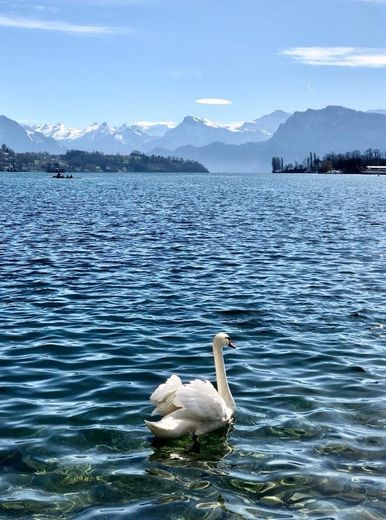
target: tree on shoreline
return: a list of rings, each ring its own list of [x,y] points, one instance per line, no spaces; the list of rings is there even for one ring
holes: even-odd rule
[[[344,153],[338,153],[332,152],[325,155],[321,159],[314,153],[310,153],[308,157],[301,163],[296,163],[281,164],[280,168],[277,168],[279,157],[272,157],[272,171],[283,173],[326,173],[330,171],[340,171],[343,173],[363,173],[367,166],[386,166],[386,152],[371,148],[362,153],[357,150]]]
[[[147,155],[141,152],[135,151],[127,155],[111,155],[98,152],[89,152],[77,150],[72,150],[60,155],[52,155],[46,152],[36,153],[31,152],[16,153],[4,144],[0,149],[0,171],[44,171],[53,172],[57,171],[78,172],[193,172],[209,172],[200,162],[174,157],[165,157],[157,155]]]

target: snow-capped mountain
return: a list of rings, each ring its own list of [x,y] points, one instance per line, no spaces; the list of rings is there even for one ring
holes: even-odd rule
[[[386,142],[386,115],[379,111],[362,112],[338,106],[331,106],[318,110],[309,109],[303,112],[296,112],[292,115],[277,111],[254,121],[243,123],[221,124],[190,116],[186,117],[181,123],[173,128],[154,129],[154,124],[123,125],[119,127],[113,127],[105,123],[100,124],[96,123],[76,132],[61,125],[42,125],[39,132],[32,128],[27,129],[16,122],[4,116],[0,116],[0,145],[5,144],[19,152],[32,151],[47,151],[51,153],[64,153],[66,149],[82,149],[88,151],[96,150],[108,153],[129,153],[135,149],[197,160],[213,171],[269,171],[272,156],[279,156],[290,162],[301,161],[311,152],[321,155],[331,151],[342,152],[372,148],[383,150]],[[165,134],[160,136],[147,134],[148,130]],[[55,141],[51,135],[57,135],[59,140]]]
[[[164,136],[167,131],[175,127],[177,123],[166,121],[168,122],[161,122],[157,123],[145,121],[139,121],[130,126],[135,130],[139,130],[141,133],[151,137],[160,137]]]
[[[276,111],[271,114],[262,117],[251,122],[222,124],[191,116],[185,117],[183,121],[174,128],[170,130],[161,138],[151,143],[154,147],[174,150],[179,147],[188,145],[197,146],[204,146],[214,142],[219,142],[227,144],[242,144],[250,142],[259,142],[264,141],[270,138],[281,124],[285,122],[292,114],[281,111]],[[148,145],[147,150],[151,149]]]
[[[271,167],[271,160],[273,156],[283,157],[286,162],[303,161],[311,151],[322,157],[325,153],[334,152],[343,153],[355,150],[364,151],[370,148],[384,151],[386,140],[386,114],[357,111],[339,106],[330,106],[317,110],[309,109],[303,112],[296,112],[284,123],[280,126],[272,137],[264,142],[246,143],[239,146],[215,142],[202,147],[184,146],[172,151],[176,156],[198,161],[205,165],[211,171],[269,172]],[[170,155],[170,151],[161,148],[156,151],[162,155]]]
[[[217,141],[230,142],[230,137],[234,135],[230,130],[215,124],[207,120],[191,116],[186,116],[180,124],[166,132],[164,136],[154,140],[151,144],[152,147],[162,147],[172,150],[186,144],[191,144],[195,146],[202,146],[211,142]]]
[[[285,123],[292,114],[285,112],[281,110],[277,110],[269,114],[261,117],[251,122],[246,122],[242,124],[239,128],[239,132],[254,132],[261,135],[262,137],[261,141],[268,139],[275,133],[281,124]],[[253,140],[253,141],[257,142],[257,140]]]
[[[290,115],[282,111],[276,111],[272,113],[250,122],[228,123],[220,123],[192,116],[187,116],[178,124],[168,121],[163,122],[139,121],[133,124],[124,124],[120,126],[111,126],[107,122],[91,124],[82,129],[67,126],[61,122],[54,124],[38,124],[22,127],[28,138],[33,144],[25,142],[25,150],[40,149],[58,153],[67,149],[78,149],[86,151],[98,151],[106,153],[129,153],[135,149],[146,152],[159,148],[167,149],[171,151],[182,146],[203,146],[216,142],[236,145],[251,142],[259,142],[269,139],[277,129]]]
[[[140,122],[133,125],[124,124],[120,126],[116,127],[110,125],[106,122],[100,124],[96,122],[81,129],[66,126],[62,123],[37,125],[26,127],[27,131],[39,132],[49,138],[53,138],[62,146],[67,149],[78,149],[88,151],[98,151],[108,153],[126,153],[130,152],[134,149],[142,149],[144,144],[163,136],[168,130],[174,126],[173,123],[161,123],[157,124],[148,122]]]
[[[99,151],[107,153],[128,153],[135,149],[148,152],[156,148],[162,148],[173,150],[184,145],[202,146],[215,142],[220,142],[228,144],[242,144],[248,142],[259,142],[269,139],[277,129],[290,115],[282,111],[278,111],[250,122],[230,123],[217,123],[207,119],[190,116],[186,116],[181,123],[165,122],[158,123],[143,121],[130,125],[112,126],[105,122],[101,124],[94,123],[81,129],[66,126],[62,123],[53,124],[35,125],[30,128],[56,140],[63,147],[67,149],[79,149],[87,151]]]
[[[141,147],[143,143],[148,140],[147,136],[142,132],[140,128],[135,128],[127,125],[123,125],[119,127],[110,126],[107,122],[101,124],[97,123],[91,124],[82,129],[67,127],[61,123],[50,125],[35,126],[34,128],[39,128],[42,133],[55,139],[66,149],[76,149],[88,151],[98,151],[108,153],[127,153],[131,151],[135,148]]]
[[[99,151],[109,153],[116,153],[125,152],[123,139],[121,134],[117,132],[115,128],[109,125],[105,122],[101,124],[95,123],[88,126],[75,138],[62,140],[61,142],[64,147],[88,151]]]
[[[2,115],[0,118],[0,144],[5,144],[17,152],[35,152],[46,151],[52,153],[60,153],[63,151],[60,145],[55,140],[50,137],[47,137],[43,134],[34,130],[25,128],[17,122]]]
[[[50,137],[58,141],[67,140],[72,140],[78,138],[82,134],[82,130],[75,128],[65,126],[62,122],[55,124],[49,124],[47,123],[42,125],[36,124],[26,128],[36,131],[46,136],[46,137]]]

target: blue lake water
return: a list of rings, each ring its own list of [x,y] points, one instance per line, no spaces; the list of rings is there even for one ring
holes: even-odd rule
[[[300,519],[377,520],[386,519],[386,319],[385,312],[386,248],[386,177],[298,175],[202,174],[77,174],[74,180],[56,180],[43,173],[1,174],[0,179],[0,289],[1,309],[0,332],[0,432],[0,518],[53,519]],[[231,334],[239,348],[225,354],[229,383],[237,405],[236,421],[229,429],[203,436],[199,453],[190,451],[189,438],[157,445],[143,423],[153,411],[148,399],[152,390],[173,372],[186,380],[197,377],[215,380],[210,339],[221,329]]]

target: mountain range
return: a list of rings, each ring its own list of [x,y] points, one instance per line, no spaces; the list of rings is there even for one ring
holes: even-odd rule
[[[302,162],[312,151],[321,157],[330,152],[348,152],[356,150],[363,152],[370,148],[386,151],[386,114],[374,112],[362,112],[338,106],[329,106],[320,110],[309,109],[304,112],[296,112],[281,125],[270,139],[263,142],[242,144],[238,146],[219,143],[213,143],[202,147],[184,146],[174,150],[174,154],[181,157],[198,161],[204,164],[211,171],[244,171],[249,172],[270,171],[272,156],[284,157],[284,162]],[[165,154],[168,150],[156,149],[157,153]]]
[[[4,116],[0,116],[0,144],[4,143],[18,152],[31,151],[45,151],[56,154],[71,149],[127,154],[134,150],[181,157],[201,162],[212,171],[269,171],[272,156],[282,156],[286,162],[301,161],[312,151],[320,155],[330,152],[364,151],[369,148],[386,149],[386,111],[380,109],[366,112],[358,111],[338,106],[329,106],[319,110],[310,109],[290,114],[279,110],[250,122],[221,124],[187,115],[177,126],[170,123],[153,124],[144,122],[131,125],[112,126],[105,122],[101,124],[95,123],[83,129],[67,127],[61,123],[29,126],[22,125]]]
[[[149,152],[156,147],[172,150],[185,145],[202,146],[218,141],[230,144],[242,144],[250,141],[259,142],[270,138],[281,124],[286,121],[291,114],[279,110],[250,122],[235,124],[221,124],[191,116],[186,116],[178,126],[170,123],[124,125],[117,127],[112,126],[105,122],[101,124],[95,123],[86,127],[82,130],[74,128],[66,127],[61,123],[54,125],[40,125],[26,126],[25,129],[32,134],[36,132],[54,140],[65,149],[77,149],[87,151],[101,151],[107,153],[128,153],[135,149],[140,151]]]

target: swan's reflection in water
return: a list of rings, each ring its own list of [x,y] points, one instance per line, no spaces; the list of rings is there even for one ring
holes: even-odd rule
[[[225,474],[226,458],[234,452],[234,448],[230,442],[230,435],[233,430],[233,423],[213,432],[200,436],[196,443],[192,443],[192,438],[186,437],[176,440],[164,440],[153,438],[151,444],[153,452],[149,457],[149,466],[146,471],[151,478],[159,478],[164,481],[173,481],[175,489],[179,491],[163,498],[159,501],[160,506],[185,503],[193,504],[197,512],[197,518],[215,519],[228,517],[231,512],[227,506],[228,500],[222,493],[219,483]]]
[[[166,464],[175,465],[198,461],[214,465],[235,451],[233,447],[228,441],[230,434],[233,430],[233,422],[220,429],[205,435],[200,436],[195,442],[189,436],[180,439],[166,440],[153,437],[151,445],[154,453],[148,457],[150,462],[161,462]]]

